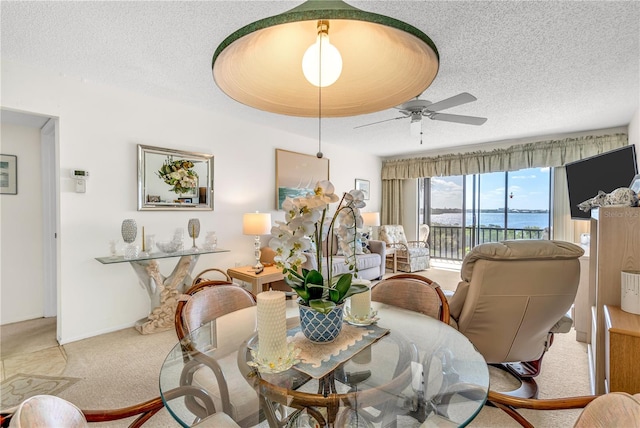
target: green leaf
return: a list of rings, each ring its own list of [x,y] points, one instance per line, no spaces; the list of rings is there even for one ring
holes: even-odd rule
[[[341,276],[336,284],[335,289],[338,293],[335,297],[331,295],[331,300],[337,303],[341,302],[344,298],[351,286],[352,276],[351,274],[346,274]]]
[[[323,294],[324,280],[321,274],[317,270],[309,271],[305,278],[305,285],[310,295],[310,299],[321,299]]]
[[[336,305],[334,302],[321,299],[316,299],[314,300],[310,300],[309,302],[309,306],[313,309],[321,313],[326,314],[330,312]]]
[[[324,279],[321,274],[321,273],[316,270],[311,270],[313,271],[308,271],[308,272],[305,276],[305,284],[310,284],[323,285],[324,283]]]
[[[360,284],[356,283],[357,284],[352,284],[347,292],[343,297],[343,299],[345,299],[355,294],[358,294],[366,291],[370,289],[369,288],[368,286],[364,284]]]

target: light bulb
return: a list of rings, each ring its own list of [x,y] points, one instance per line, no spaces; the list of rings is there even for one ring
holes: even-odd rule
[[[302,60],[302,69],[305,77],[312,85],[323,87],[329,86],[336,82],[341,73],[342,67],[342,59],[340,53],[337,48],[330,43],[328,33],[328,21],[320,21],[318,24],[318,35],[315,43],[306,50]],[[322,67],[320,76],[320,66]]]

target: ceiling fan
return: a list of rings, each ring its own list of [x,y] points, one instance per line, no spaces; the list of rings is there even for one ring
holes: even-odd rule
[[[439,113],[439,111],[447,109],[471,102],[476,101],[478,98],[468,93],[464,92],[454,96],[435,103],[417,97],[394,108],[399,110],[402,116],[392,118],[355,127],[359,128],[400,119],[410,118],[412,134],[422,136],[422,118],[427,117],[433,120],[438,120],[479,126],[486,122],[488,118],[443,113]]]

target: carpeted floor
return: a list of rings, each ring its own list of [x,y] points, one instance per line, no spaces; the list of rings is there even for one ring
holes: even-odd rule
[[[159,395],[158,384],[158,374],[164,359],[177,340],[173,330],[149,335],[141,335],[133,328],[123,330],[67,344],[61,347],[55,346],[33,352],[26,342],[20,344],[24,353],[9,352],[12,335],[4,327],[0,330],[3,361],[3,383],[18,380],[11,377],[21,373],[42,380],[45,375],[57,378],[60,386],[54,393],[84,409],[104,409],[122,407],[141,402]],[[575,340],[574,330],[567,334],[557,335],[553,345],[545,357],[541,375],[537,378],[541,398],[565,397],[590,394],[586,345]],[[537,428],[571,427],[581,410],[563,410],[559,411],[521,411]],[[498,409],[485,406],[471,423],[469,427],[519,427],[517,423]],[[7,362],[14,358],[22,358],[12,370],[27,366],[28,361],[44,353],[46,361],[51,360],[52,351],[65,356],[63,365],[41,369],[54,371],[46,374],[34,367],[29,371],[6,372]],[[446,290],[456,289],[459,272],[431,269],[422,273],[435,280]],[[162,410],[143,426],[152,428],[179,426],[166,410]],[[491,384],[493,389],[505,390],[514,385],[501,371],[491,369]],[[126,420],[115,423],[101,423],[94,426],[119,428],[128,426],[131,420]]]

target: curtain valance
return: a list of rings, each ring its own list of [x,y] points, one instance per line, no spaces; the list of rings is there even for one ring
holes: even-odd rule
[[[392,160],[382,162],[382,180],[401,179],[410,179],[426,177],[464,175],[504,171],[509,171],[537,167],[557,167],[565,164],[624,146],[628,144],[628,134],[616,134],[600,136],[589,136],[545,141],[516,145],[503,149],[443,155],[442,156]]]

